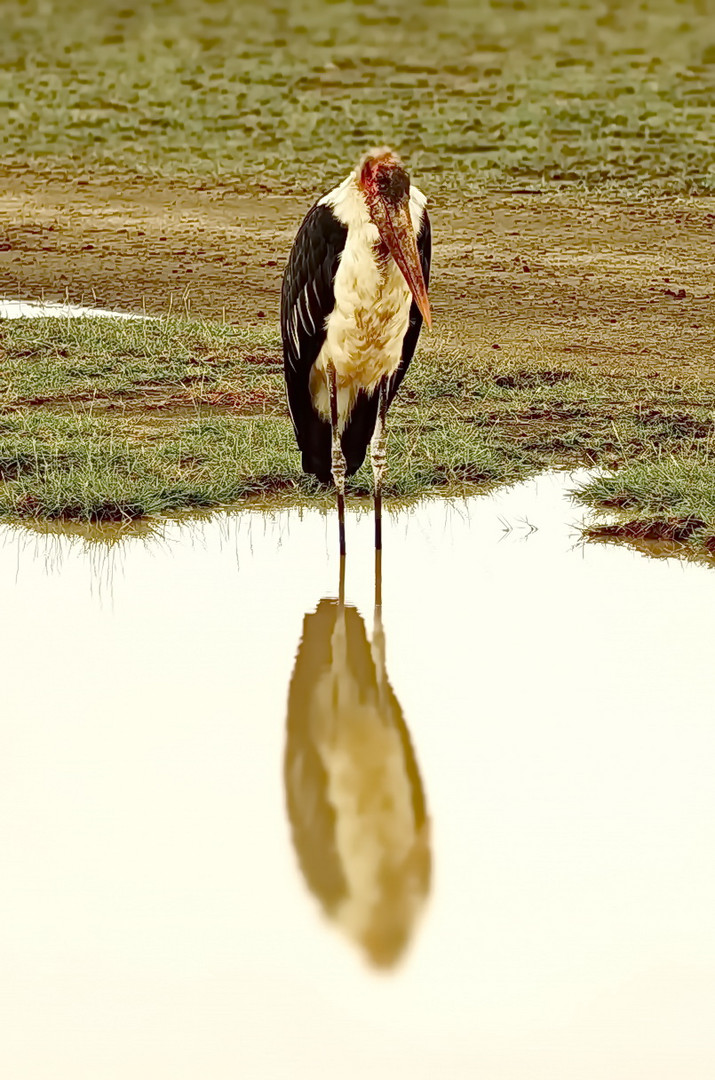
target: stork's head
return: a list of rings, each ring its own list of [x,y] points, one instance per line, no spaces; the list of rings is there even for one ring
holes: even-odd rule
[[[357,183],[365,198],[368,210],[383,242],[404,276],[416,304],[427,326],[431,327],[431,315],[427,289],[416,243],[416,239],[410,212],[410,184],[409,175],[397,155],[386,146],[367,152],[356,170]]]

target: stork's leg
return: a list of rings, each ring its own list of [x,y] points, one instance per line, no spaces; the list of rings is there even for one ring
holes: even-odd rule
[[[339,580],[338,601],[340,608],[344,608],[345,596],[345,576],[346,560],[342,555],[339,561]]]
[[[388,682],[387,678],[385,652],[385,636],[382,618],[382,552],[380,548],[375,549],[375,582],[373,631],[371,645],[371,651],[377,677],[379,706],[382,711],[386,706]]]
[[[385,430],[387,407],[387,380],[384,380],[380,388],[380,396],[377,421],[371,444],[371,457],[374,479],[375,538],[375,545],[376,551],[381,551],[382,547],[382,485],[386,459],[386,434]]]
[[[332,447],[331,469],[333,480],[336,485],[339,526],[339,549],[340,557],[344,558],[346,553],[345,536],[345,488],[346,466],[341,444],[338,420],[337,381],[335,368],[331,363],[328,368],[329,378],[331,411]]]

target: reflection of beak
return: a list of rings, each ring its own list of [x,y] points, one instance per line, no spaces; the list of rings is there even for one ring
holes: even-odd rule
[[[384,225],[381,231],[382,237],[405,279],[416,304],[428,328],[431,327],[431,313],[426,284],[417,247],[415,235],[408,206],[395,207],[383,202],[385,218]]]

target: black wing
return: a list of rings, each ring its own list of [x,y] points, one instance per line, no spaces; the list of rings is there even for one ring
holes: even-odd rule
[[[403,342],[402,356],[400,364],[390,381],[388,392],[388,406],[393,399],[406,373],[415,351],[423,320],[417,305],[413,302],[411,306],[408,326]],[[425,282],[429,286],[430,274],[432,241],[431,232],[431,225],[428,213],[425,208],[417,240],[417,246]]]
[[[289,407],[298,445],[302,452],[302,468],[328,484],[331,480],[331,426],[315,412],[311,401],[309,385],[310,371],[326,339],[325,321],[334,308],[334,280],[347,235],[347,227],[339,221],[328,206],[317,203],[306,215],[293,244],[283,279],[281,299],[281,329],[283,344],[284,367]]]

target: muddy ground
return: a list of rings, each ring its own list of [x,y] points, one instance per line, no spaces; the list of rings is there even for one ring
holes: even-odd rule
[[[441,201],[439,191],[430,193],[435,242],[432,296],[437,334],[472,348],[476,356],[497,347],[518,358],[538,352],[550,366],[567,365],[575,355],[615,369],[645,367],[663,373],[715,376],[715,272],[713,268],[714,197],[674,197],[645,201],[601,200],[576,194],[540,194],[535,191],[460,201]],[[284,196],[207,181],[195,183],[101,173],[73,179],[53,170],[31,171],[6,167],[0,173],[0,295],[28,299],[69,300],[129,311],[156,313],[191,311],[191,315],[251,325],[277,322],[281,273],[295,229],[311,201],[311,194]]]

